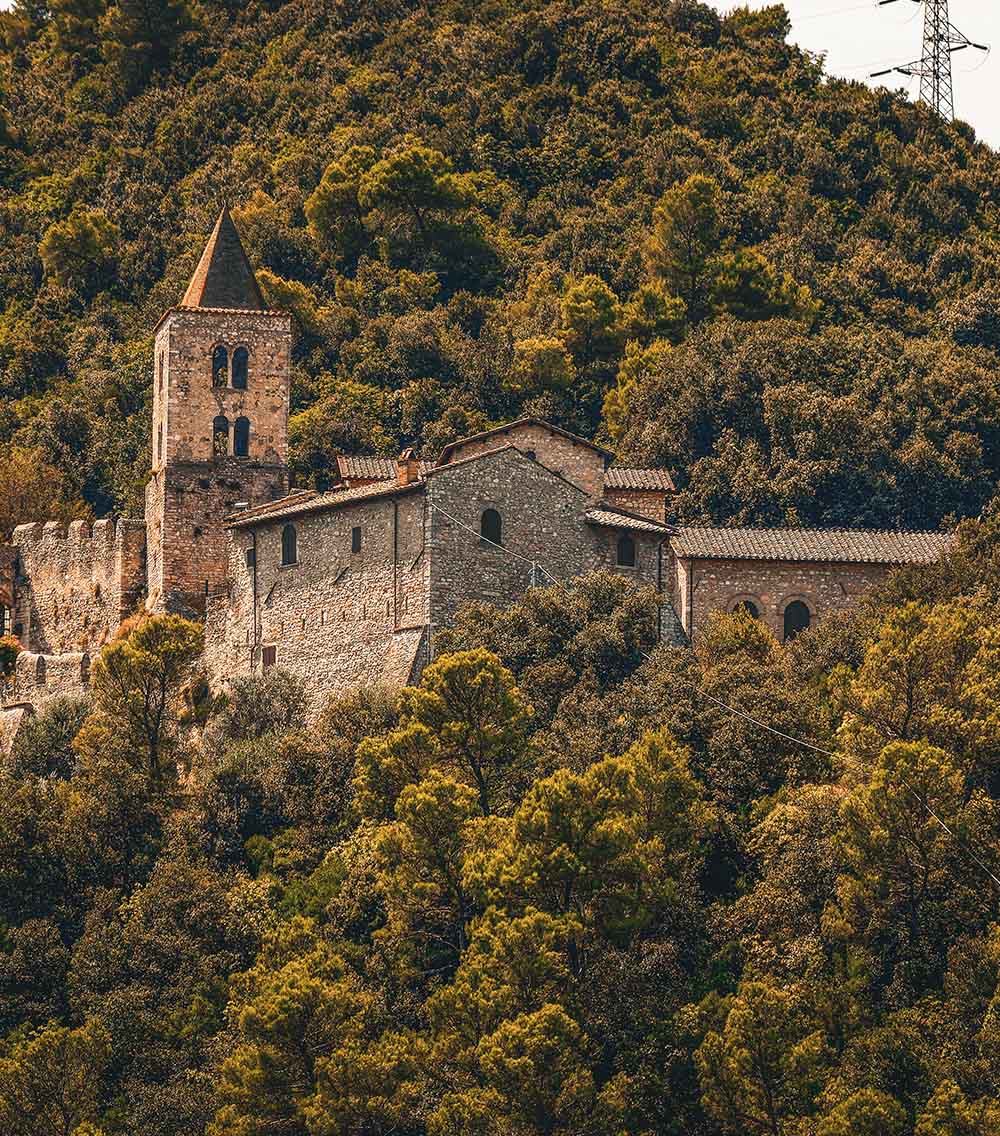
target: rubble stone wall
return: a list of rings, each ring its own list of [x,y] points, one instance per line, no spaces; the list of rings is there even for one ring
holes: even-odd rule
[[[13,543],[17,550],[13,627],[27,651],[48,655],[96,651],[114,636],[122,620],[133,612],[142,599],[145,582],[145,525],[136,519],[98,520],[92,527],[83,521],[24,524],[14,530]]]

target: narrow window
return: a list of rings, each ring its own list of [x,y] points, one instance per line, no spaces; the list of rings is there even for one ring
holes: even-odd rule
[[[284,526],[282,533],[282,565],[291,565],[296,564],[298,560],[297,553],[297,532],[294,525],[289,524]]]
[[[227,456],[229,451],[229,422],[226,416],[216,416],[213,422],[213,452],[214,456],[219,457]]]
[[[250,423],[248,418],[240,416],[236,419],[234,429],[233,452],[235,457],[249,457],[250,432]]]
[[[232,363],[232,386],[236,389],[247,389],[249,351],[244,347],[239,347],[233,352]]]
[[[811,614],[807,605],[803,601],[795,600],[788,604],[784,612],[784,638],[787,642],[809,628],[811,621]]]
[[[162,460],[163,452],[163,425],[159,423],[157,431],[157,453],[156,457],[158,462]]]
[[[228,352],[226,348],[220,345],[214,349],[212,357],[212,387],[226,387],[229,381],[228,366]]]
[[[39,656],[36,662],[36,682],[38,686],[42,686],[46,685],[47,676],[46,675],[46,661],[43,656]]]
[[[493,509],[488,509],[483,512],[481,519],[481,541],[487,543],[498,546],[502,544],[502,521],[499,512]]]
[[[9,634],[10,614],[8,610],[4,605],[0,604],[0,637]]]
[[[352,552],[356,554],[361,552],[362,542],[362,530],[359,526],[352,528],[351,538]]]
[[[262,660],[263,668],[267,669],[276,665],[276,646],[271,645],[262,647]]]
[[[252,570],[256,564],[256,550],[252,547],[250,547],[245,550],[245,557],[246,567]]]
[[[618,541],[617,548],[617,565],[623,567],[636,567],[636,547],[633,538],[627,535],[622,535]]]
[[[737,602],[732,609],[734,613],[740,611],[744,611],[750,615],[753,619],[760,619],[760,612],[757,604],[748,599],[744,599]]]
[[[159,385],[160,392],[162,393],[164,386],[164,354],[161,352],[158,359]]]

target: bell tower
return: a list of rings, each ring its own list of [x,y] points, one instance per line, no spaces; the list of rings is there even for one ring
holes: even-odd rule
[[[256,506],[288,493],[287,443],[292,335],[290,314],[268,310],[228,209],[223,209],[180,305],[167,311],[156,328],[155,338],[152,437],[152,475],[146,489],[147,571],[148,606],[153,610],[202,611],[206,596],[225,583],[228,568],[224,522],[240,502]]]

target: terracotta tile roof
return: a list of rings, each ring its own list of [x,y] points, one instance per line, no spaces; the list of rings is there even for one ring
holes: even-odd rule
[[[675,487],[669,472],[665,469],[647,468],[618,468],[612,467],[605,471],[604,485],[606,489],[672,491]]]
[[[249,527],[257,523],[268,523],[274,520],[310,513],[332,510],[361,501],[404,494],[424,490],[423,482],[415,482],[406,486],[401,486],[394,482],[389,485],[381,483],[321,493],[313,491],[303,491],[231,516],[227,522],[229,528]]]
[[[521,426],[530,425],[538,426],[598,452],[610,460],[614,455],[609,451],[597,445],[588,439],[570,432],[536,417],[527,416],[452,442],[444,447],[436,464],[441,465],[448,463],[454,450],[467,444],[480,441],[495,435],[501,435]]]
[[[338,474],[344,479],[362,479],[383,481],[397,479],[397,458],[379,455],[337,455]],[[419,465],[421,477],[435,464],[430,461],[420,461]]]
[[[222,210],[181,303],[182,307],[215,308],[264,311],[266,307],[253,270],[247,257],[234,223],[227,207]]]
[[[902,564],[932,563],[947,550],[953,539],[950,533],[926,531],[892,531],[828,529],[775,529],[679,527],[670,543],[677,556],[707,559],[775,560],[799,562]]]
[[[588,523],[606,527],[611,527],[667,535],[673,531],[670,527],[647,518],[617,510],[607,509],[591,509],[585,514],[585,518]]]

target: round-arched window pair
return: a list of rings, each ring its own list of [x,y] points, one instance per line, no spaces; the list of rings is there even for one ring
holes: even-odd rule
[[[222,414],[213,419],[213,455],[217,457],[229,456],[229,442],[230,424],[228,418]],[[233,441],[232,454],[236,457],[249,457],[250,423],[248,418],[241,416],[236,419],[233,429]]]
[[[230,372],[229,354],[227,348],[223,344],[214,348],[212,356],[212,387],[223,388],[231,385],[235,389],[246,389],[248,380],[249,352],[244,346],[236,348],[232,356],[232,366]]]

